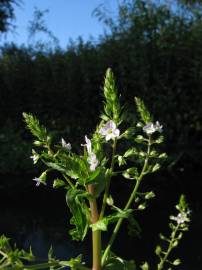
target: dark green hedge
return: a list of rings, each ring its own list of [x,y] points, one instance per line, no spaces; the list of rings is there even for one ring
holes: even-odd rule
[[[66,50],[59,49],[42,51],[33,48],[19,47],[13,44],[7,44],[1,48],[0,63],[0,105],[1,109],[0,120],[0,172],[21,172],[30,170],[32,166],[30,160],[26,159],[29,155],[30,147],[27,143],[29,138],[22,121],[22,111],[34,113],[48,128],[58,131],[54,135],[62,136],[76,147],[80,147],[84,135],[90,132],[96,123],[102,107],[102,94],[101,87],[106,68],[111,67],[114,72],[123,102],[128,103],[132,117],[132,113],[134,105],[133,98],[137,96],[141,97],[155,116],[164,126],[167,139],[167,151],[174,157],[185,156],[186,166],[201,164],[202,153],[201,149],[202,143],[202,34],[202,21],[198,15],[187,16],[173,12],[164,6],[154,6],[149,8],[144,1],[137,1],[136,7],[124,21],[117,22],[117,27],[113,29],[112,34],[103,36],[98,43],[78,41],[68,46]],[[15,148],[16,154],[12,154]]]

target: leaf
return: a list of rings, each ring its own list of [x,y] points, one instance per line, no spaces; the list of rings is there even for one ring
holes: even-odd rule
[[[85,184],[89,184],[93,182],[95,182],[96,179],[100,173],[101,169],[100,167],[95,170],[96,171],[91,172],[88,178],[85,183]]]
[[[136,236],[140,237],[142,230],[139,224],[136,219],[135,219],[133,215],[130,215],[128,218],[128,234],[131,236]]]
[[[57,157],[57,159],[53,159],[50,161],[49,162],[50,158],[49,156],[45,156],[45,159],[49,159],[47,160],[49,161],[43,160],[45,164],[49,167],[62,173],[63,173],[71,178],[76,179],[80,179],[80,184],[84,184],[85,182],[85,180],[88,176],[88,174],[86,166],[85,161],[75,155],[70,156],[65,153],[60,153]]]
[[[133,260],[129,261],[125,260],[120,257],[116,256],[115,254],[111,252],[109,256],[109,260],[108,258],[106,265],[104,266],[104,270],[136,270],[136,266],[134,261]]]
[[[89,218],[89,210],[84,200],[88,195],[89,194],[85,191],[77,189],[69,189],[66,196],[67,205],[68,205],[73,216],[71,220],[71,224],[76,226],[74,227],[77,227],[71,230],[70,231],[70,235],[71,233],[73,239],[76,240],[83,240],[85,237],[88,229],[90,216]]]
[[[107,231],[107,228],[110,223],[114,223],[115,222],[120,218],[128,218],[133,210],[131,209],[126,210],[122,210],[116,207],[113,207],[117,212],[113,214],[107,216],[95,223],[90,225],[90,226],[94,232],[95,231],[98,230]]]
[[[95,189],[95,197],[99,197],[100,193],[105,189],[107,178],[108,176],[106,170],[103,168],[101,168],[99,175],[94,179]]]

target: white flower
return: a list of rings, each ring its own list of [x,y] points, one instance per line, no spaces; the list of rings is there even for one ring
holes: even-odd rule
[[[111,120],[107,122],[104,127],[100,129],[99,134],[102,134],[100,135],[105,136],[106,141],[110,141],[108,140],[113,139],[119,136],[120,135],[120,131],[116,126],[116,124]]]
[[[146,125],[143,127],[143,131],[149,135],[150,135],[157,131],[159,132],[163,132],[162,131],[163,126],[161,125],[160,124],[157,120],[155,124],[151,122]]]
[[[34,181],[36,181],[36,186],[40,186],[38,185],[42,184],[46,185],[46,182],[45,182],[40,178],[35,177],[33,180]]]
[[[62,137],[61,141],[62,147],[68,149],[66,150],[71,151],[72,147],[70,143],[66,143],[66,142]]]
[[[89,140],[86,134],[85,136],[85,140],[86,144],[82,144],[82,146],[86,146],[88,155],[87,162],[89,163],[90,167],[90,171],[95,171],[96,167],[98,166],[99,162],[95,154],[92,150],[92,144],[90,138]]]
[[[176,221],[178,225],[179,224],[182,224],[186,222],[189,222],[189,220],[188,216],[190,212],[188,211],[186,212],[182,212],[177,215],[177,217],[171,216],[171,219]]]
[[[88,164],[89,162],[90,167],[90,171],[95,171],[96,167],[98,166],[99,162],[96,156],[93,152],[91,152],[88,157],[87,160]]]
[[[87,150],[87,152],[89,155],[92,151],[92,144],[90,138],[89,140],[86,134],[85,136],[85,140],[86,144],[81,144],[81,146],[86,146]]]
[[[159,121],[156,121],[155,127],[156,131],[160,132],[161,133],[163,129],[163,125],[160,125]]]
[[[36,164],[40,157],[33,148],[32,151],[32,155],[30,157],[33,161],[34,164]]]

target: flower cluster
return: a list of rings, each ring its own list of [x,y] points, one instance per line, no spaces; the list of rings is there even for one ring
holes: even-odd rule
[[[188,216],[190,215],[190,211],[188,210],[187,212],[183,212],[177,213],[179,214],[175,217],[176,216],[171,216],[170,219],[176,221],[177,223],[177,224],[181,225],[179,224],[183,224],[190,221],[189,217]]]
[[[92,144],[90,138],[89,140],[87,136],[85,136],[85,142],[87,143],[81,146],[86,146],[87,151],[88,155],[87,162],[89,163],[90,167],[90,171],[95,171],[96,168],[99,164],[99,162],[95,154],[92,150]]]
[[[157,131],[160,132],[162,132],[163,126],[161,125],[160,124],[157,120],[155,124],[151,122],[147,124],[143,127],[143,131],[148,135],[150,135]]]
[[[115,123],[113,123],[115,122],[111,120],[109,121],[99,130],[99,134],[100,134],[105,137],[106,141],[110,141],[108,140],[113,139],[119,136],[120,134],[120,130],[117,128]]]

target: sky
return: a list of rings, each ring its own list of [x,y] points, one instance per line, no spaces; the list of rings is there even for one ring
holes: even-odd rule
[[[1,44],[5,42],[12,42],[16,43],[20,45],[22,44],[27,45],[31,42],[28,36],[28,29],[29,21],[33,20],[33,15],[35,7],[42,11],[49,10],[45,15],[44,19],[48,28],[58,39],[61,47],[65,47],[68,43],[70,39],[75,41],[80,35],[86,42],[91,36],[96,39],[97,39],[100,34],[103,34],[104,30],[104,26],[96,17],[92,15],[93,10],[101,4],[104,4],[107,9],[111,11],[112,15],[116,13],[117,7],[119,0],[22,0],[22,3],[20,7],[15,7],[15,13],[16,19],[14,23],[16,27],[15,31],[11,31],[4,36],[0,41]],[[35,39],[40,38],[40,35],[35,37]]]

